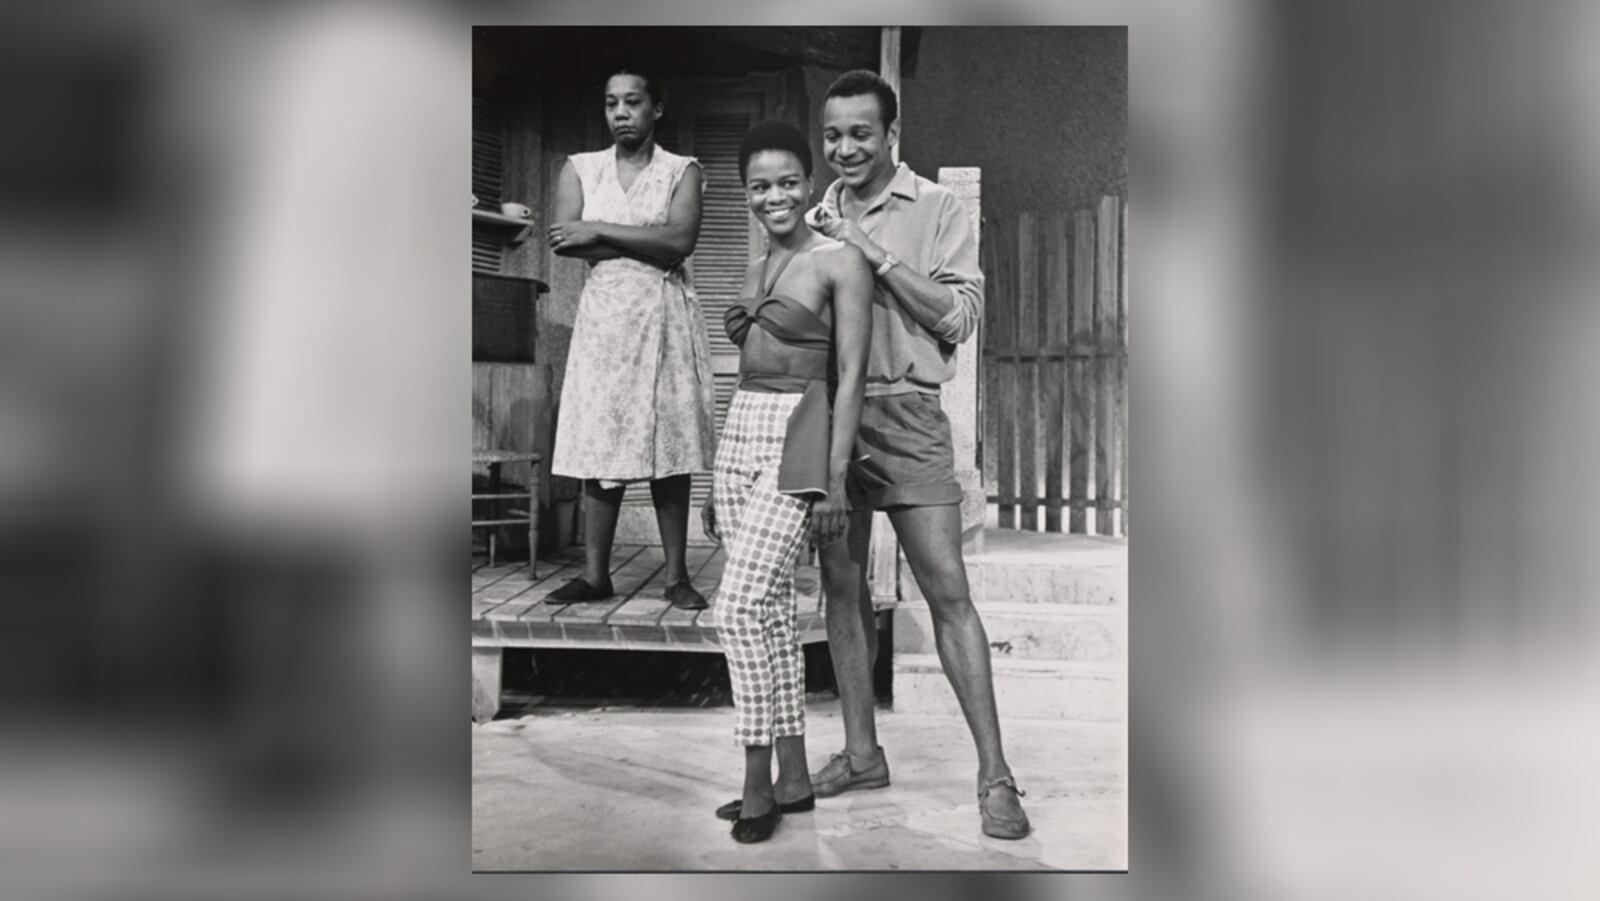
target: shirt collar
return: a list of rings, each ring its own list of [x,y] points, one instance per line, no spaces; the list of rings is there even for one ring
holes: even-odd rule
[[[889,196],[897,196],[914,202],[918,196],[917,180],[915,174],[905,162],[900,162],[886,190],[868,207],[868,211],[881,207]],[[836,179],[827,189],[822,203],[833,215],[840,215],[839,199],[844,186],[842,180]]]

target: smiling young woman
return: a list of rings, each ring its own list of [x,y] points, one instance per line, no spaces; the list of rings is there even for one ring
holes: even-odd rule
[[[784,814],[810,810],[814,804],[804,746],[804,659],[798,640],[793,570],[808,534],[821,547],[843,535],[846,517],[845,478],[862,401],[871,318],[872,274],[859,250],[813,231],[803,217],[811,189],[811,157],[805,138],[790,124],[770,121],[754,127],[741,146],[739,161],[750,210],[768,234],[768,252],[747,270],[742,299],[729,309],[724,320],[729,337],[740,349],[739,386],[731,402],[715,462],[712,494],[703,513],[707,532],[726,546],[727,562],[713,614],[728,663],[736,710],[735,739],[746,751],[743,797],[717,809],[718,817],[734,820],[732,838],[745,843],[769,839]],[[775,745],[781,775],[775,784],[771,767]]]

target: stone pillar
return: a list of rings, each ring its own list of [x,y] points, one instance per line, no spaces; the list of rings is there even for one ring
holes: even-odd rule
[[[957,373],[954,379],[941,387],[942,406],[951,423],[957,479],[963,487],[962,520],[964,543],[969,551],[982,551],[982,527],[986,517],[987,502],[983,487],[978,453],[980,426],[978,401],[979,383],[979,360],[983,338],[981,329],[956,350]],[[977,167],[940,167],[937,181],[956,195],[969,215],[975,237],[981,239],[981,169]]]
[[[897,97],[903,98],[901,86],[902,26],[882,26],[880,32],[880,56],[879,75],[894,91]],[[899,141],[891,146],[891,158],[896,163],[900,163]],[[903,114],[901,125],[904,129]]]
[[[868,577],[870,590],[875,604],[896,604],[901,596],[899,580],[901,554],[896,535],[886,513],[875,511],[872,515],[872,539],[869,549]],[[901,60],[901,26],[883,26],[880,31],[880,57],[879,74],[895,92],[897,96],[901,94],[900,64]],[[897,164],[900,160],[899,141],[890,147],[892,158]],[[902,140],[904,126],[903,105],[901,111]]]

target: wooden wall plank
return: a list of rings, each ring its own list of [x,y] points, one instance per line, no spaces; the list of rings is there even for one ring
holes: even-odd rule
[[[1096,408],[1094,414],[1097,426],[1095,448],[1096,508],[1096,533],[1102,535],[1114,535],[1111,504],[1114,479],[1113,467],[1121,460],[1116,448],[1115,407],[1116,382],[1119,369],[1117,342],[1119,337],[1117,309],[1118,254],[1117,241],[1120,219],[1118,198],[1112,196],[1101,197],[1097,213],[1095,317],[1095,341],[1101,352],[1095,361],[1096,391]]]
[[[1029,530],[1036,530],[1042,490],[1040,417],[1037,366],[1035,360],[1017,362],[1016,416],[1021,526]],[[1030,213],[1025,212],[1019,215],[1017,230],[1018,287],[1017,348],[1024,353],[1035,351],[1040,343],[1038,324],[1041,318],[1040,308],[1037,222]]]
[[[1016,437],[1017,433],[1016,399],[1018,394],[1017,367],[1014,361],[1007,359],[996,360],[997,390],[1001,398],[1000,404],[1002,420],[998,434],[997,448],[999,461],[997,482],[999,486],[999,525],[1003,528],[1018,528],[1018,490]]]
[[[1056,532],[1062,531],[1063,484],[1065,449],[1065,386],[1067,363],[1063,360],[1042,360],[1039,364],[1043,377],[1042,406],[1042,426],[1046,436],[1046,446],[1043,464],[1045,471],[1045,531]],[[1049,218],[1045,233],[1043,302],[1045,318],[1043,344],[1064,347],[1068,342],[1067,324],[1069,308],[1071,233],[1068,213],[1054,213]]]
[[[494,418],[492,407],[491,388],[493,380],[493,370],[487,365],[474,365],[472,369],[472,407],[473,413],[472,450],[490,449]]]
[[[1043,505],[1043,490],[1044,462],[1041,447],[1044,437],[1039,419],[1040,397],[1039,363],[1024,361],[1014,365],[1017,376],[1016,392],[1019,404],[1017,423],[1019,501],[1019,527],[1029,531],[1038,530],[1040,512]]]
[[[1014,356],[1017,339],[1017,293],[1016,230],[1013,222],[1003,222],[984,230],[994,249],[992,269],[985,271],[990,278],[986,304],[993,309],[995,327],[984,336],[989,348],[983,364],[991,369],[993,390],[985,399],[998,421],[998,428],[985,443],[985,455],[994,457],[999,525],[1003,528],[1016,528],[1018,491],[1016,450],[1017,406],[1017,382]]]
[[[1119,278],[1118,297],[1119,345],[1123,352],[1119,364],[1118,398],[1119,450],[1121,461],[1118,497],[1120,504],[1119,534],[1125,536],[1129,535],[1129,495],[1128,491],[1130,471],[1129,434],[1130,427],[1129,404],[1130,393],[1128,355],[1130,350],[1128,312],[1128,204],[1123,202],[1120,212],[1118,267]]]
[[[995,499],[1001,496],[999,478],[999,436],[1003,425],[1000,405],[1003,395],[1000,380],[1002,368],[986,356],[981,367],[982,380],[981,384],[983,417],[981,450],[983,489],[988,498]]]
[[[987,227],[982,231],[980,247],[980,266],[986,277],[984,315],[979,358],[981,429],[979,448],[983,486],[986,497],[995,498],[1001,494],[998,481],[998,436],[1004,420],[1000,409],[1004,399],[1000,387],[999,368],[996,362],[997,352],[1007,339],[1002,330],[1001,315],[1010,306],[1005,300],[1003,275],[995,244],[997,228]]]
[[[1069,516],[1069,531],[1082,534],[1087,531],[1086,511],[1080,502],[1088,497],[1093,446],[1091,368],[1089,359],[1075,357],[1068,360],[1069,402],[1071,414],[1068,426],[1069,447],[1069,495],[1073,503]],[[1072,284],[1069,327],[1073,343],[1090,344],[1093,340],[1095,225],[1093,211],[1077,210],[1073,217]]]

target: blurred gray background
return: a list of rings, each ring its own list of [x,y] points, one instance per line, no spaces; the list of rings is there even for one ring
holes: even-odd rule
[[[1600,881],[1600,686],[1596,662],[1597,214],[1600,210],[1600,9],[1589,3],[1276,4],[1167,2],[997,5],[983,23],[1127,24],[1131,68],[1130,281],[1138,535],[1132,542],[1132,875],[990,882],[945,877],[916,886],[924,896],[1263,898],[1593,898]],[[28,7],[6,12],[0,55],[6,126],[0,148],[0,507],[7,727],[0,741],[0,893],[8,897],[520,897],[535,885],[468,876],[467,643],[455,593],[465,556],[469,301],[464,269],[471,24],[733,24],[726,0],[696,4],[568,3],[455,7],[84,4],[70,18]],[[721,898],[749,894],[744,881],[597,876],[541,880],[537,888],[579,897]],[[970,16],[952,4],[808,5],[818,24],[964,24]],[[1055,87],[995,79],[996,101],[1049,129]],[[880,876],[846,883],[775,877],[764,893],[882,895]]]

